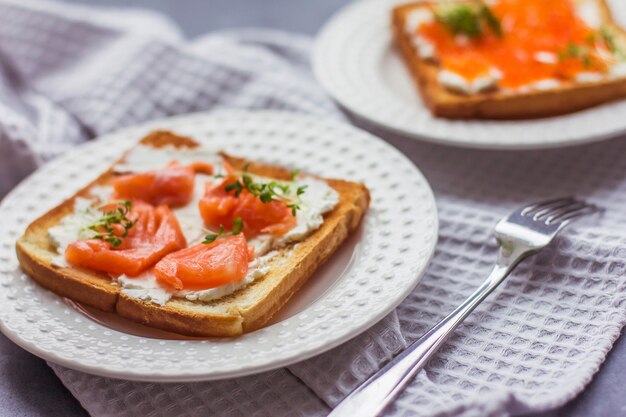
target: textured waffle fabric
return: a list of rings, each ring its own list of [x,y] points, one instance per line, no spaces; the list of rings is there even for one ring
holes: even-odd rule
[[[430,179],[438,199],[441,228],[437,253],[423,281],[396,311],[362,335],[328,353],[284,369],[227,381],[185,384],[152,384],[106,379],[51,365],[61,380],[93,416],[323,416],[350,391],[462,301],[487,275],[496,256],[491,230],[497,219],[522,203],[549,196],[573,194],[595,201],[609,209],[602,218],[580,223],[566,231],[555,245],[523,263],[493,296],[484,302],[386,413],[392,416],[504,416],[555,408],[580,392],[597,370],[625,322],[626,191],[625,141],[621,140],[564,150],[506,153],[452,149],[400,139],[378,132],[409,155]],[[3,1],[0,7],[0,196],[41,163],[99,134],[154,118],[216,108],[279,109],[337,118],[343,117],[315,83],[309,69],[309,40],[290,34],[253,31],[214,34],[187,43],[164,17],[145,12],[121,12],[30,1]]]

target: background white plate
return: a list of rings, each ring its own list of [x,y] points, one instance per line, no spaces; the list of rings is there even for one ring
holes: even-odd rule
[[[404,64],[392,44],[390,26],[390,12],[394,5],[408,2],[408,0],[361,0],[349,5],[334,16],[324,27],[318,36],[313,57],[315,73],[319,81],[329,94],[345,108],[356,115],[380,126],[410,137],[446,144],[480,148],[505,149],[524,149],[565,146],[605,139],[626,131],[626,99],[568,115],[541,119],[517,121],[455,121],[432,117],[427,108],[423,104]],[[619,24],[626,25],[626,2],[622,0],[607,0]]]
[[[290,113],[266,112],[220,112],[210,114],[202,113],[158,121],[105,136],[44,166],[15,189],[0,206],[0,330],[17,344],[43,358],[68,367],[95,374],[126,379],[158,381],[188,381],[217,379],[245,375],[284,366],[323,352],[355,336],[381,319],[406,297],[419,281],[434,251],[438,226],[434,197],[426,180],[414,165],[396,149],[376,137],[348,126]],[[192,339],[145,327],[62,298],[40,287],[20,270],[14,251],[15,241],[31,221],[68,197],[95,177],[146,133],[156,128],[172,130],[218,146],[231,153],[320,175],[364,181],[372,193],[372,204],[362,226],[330,260],[309,281],[268,327],[238,338],[224,339]]]

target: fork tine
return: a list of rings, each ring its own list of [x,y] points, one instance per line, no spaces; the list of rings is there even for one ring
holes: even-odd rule
[[[576,219],[576,218],[604,211],[604,209],[593,205],[591,205],[579,211],[566,216],[560,219],[559,220],[563,222],[569,222]]]
[[[549,223],[553,221],[558,217],[560,217],[566,214],[583,208],[588,205],[584,202],[575,200],[573,203],[569,204],[558,209],[553,210],[548,213],[545,217],[546,223]]]
[[[557,222],[566,224],[575,219],[582,216],[595,213],[603,210],[597,206],[590,204],[582,203],[574,208],[569,209],[557,214],[551,216],[546,219],[546,224],[551,224]]]
[[[543,210],[545,209],[552,208],[555,206],[559,207],[564,204],[568,204],[572,203],[576,201],[573,197],[564,197],[560,198],[552,199],[532,204],[522,209],[521,214],[524,215],[529,215],[539,210]]]
[[[555,212],[556,210],[563,209],[570,207],[578,202],[573,198],[566,198],[552,204],[546,206],[546,207],[534,212],[532,216],[534,220],[539,220],[548,215]]]

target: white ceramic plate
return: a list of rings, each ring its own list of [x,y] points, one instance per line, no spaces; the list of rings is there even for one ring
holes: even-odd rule
[[[392,45],[390,27],[390,11],[396,4],[409,2],[406,0],[363,0],[355,2],[339,12],[324,26],[317,39],[313,59],[316,76],[328,93],[347,110],[368,121],[406,136],[446,144],[478,148],[505,149],[525,149],[566,146],[601,140],[626,132],[626,100],[616,102],[563,116],[541,119],[517,121],[455,121],[432,117],[428,110],[423,104],[404,64]],[[614,15],[621,24],[626,25],[626,2],[622,0],[608,0]]]
[[[355,336],[381,319],[404,299],[420,280],[433,253],[437,238],[438,221],[434,197],[426,180],[414,165],[396,149],[376,137],[348,126],[290,113],[266,112],[220,112],[190,115],[158,121],[105,136],[46,165],[18,186],[0,205],[0,319],[2,332],[21,347],[45,359],[75,369],[104,376],[136,380],[163,381],[198,381],[240,376],[280,367],[321,353]],[[268,327],[237,338],[193,339],[153,329],[71,302],[40,287],[20,270],[14,251],[14,243],[30,222],[72,194],[94,178],[146,133],[156,128],[170,129],[208,143],[216,143],[226,151],[252,159],[282,165],[325,176],[364,181],[372,193],[372,203],[361,227],[294,297]]]

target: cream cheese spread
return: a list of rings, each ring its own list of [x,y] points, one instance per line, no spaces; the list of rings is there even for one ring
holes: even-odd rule
[[[596,1],[582,0],[575,1],[576,13],[581,20],[588,26],[593,29],[599,29],[603,21],[601,11]]]
[[[303,240],[322,225],[324,221],[323,215],[333,210],[339,202],[339,196],[337,192],[324,181],[317,179],[308,177],[296,181],[293,187],[307,186],[305,193],[300,196],[301,200],[300,208],[296,214],[297,223],[295,227],[276,239],[274,246],[276,248],[281,247],[287,244]]]
[[[53,265],[59,267],[68,267],[65,257],[65,252],[68,246],[75,241],[81,239],[88,239],[94,236],[94,232],[85,227],[98,220],[101,216],[101,212],[92,207],[94,200],[79,197],[74,200],[74,211],[69,215],[64,217],[58,225],[51,227],[48,231],[48,235],[56,248],[58,256],[55,256],[52,260]]]
[[[557,54],[551,52],[545,51],[539,51],[534,54],[533,57],[535,61],[546,64],[554,64],[558,63],[559,58],[558,58]]]
[[[491,68],[489,73],[471,80],[467,79],[458,73],[447,70],[443,70],[439,71],[438,78],[439,83],[451,90],[467,94],[473,94],[491,89],[497,86],[498,81],[502,78],[502,74],[497,69]]]
[[[104,203],[109,202],[114,192],[113,188],[111,186],[107,186],[95,185],[89,189],[89,194],[93,197],[97,199],[100,203]]]
[[[405,29],[412,39],[413,45],[422,59],[433,59],[436,55],[435,45],[424,37],[419,35],[417,31],[420,25],[433,21],[434,17],[432,11],[424,8],[417,8],[409,13],[407,17]]]
[[[613,78],[617,78],[626,77],[626,61],[622,61],[617,63],[611,68],[610,74]]]
[[[114,172],[119,173],[139,173],[163,168],[175,161],[182,165],[186,165],[199,161],[213,164],[216,174],[220,173],[222,169],[222,159],[217,150],[202,146],[194,148],[179,148],[172,146],[155,147],[139,144],[133,148],[125,155],[124,160],[114,166]]]
[[[532,83],[527,86],[530,90],[535,90],[544,91],[558,88],[562,84],[558,79],[550,78],[545,79],[536,81]]]
[[[562,83],[558,79],[552,78],[548,78],[539,80],[517,88],[510,91],[513,92],[524,92],[522,93],[533,91],[545,91],[555,89],[559,87]]]
[[[576,75],[576,81],[582,83],[591,83],[598,82],[604,79],[605,78],[604,74],[597,72],[581,72]]]

